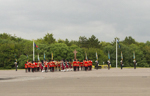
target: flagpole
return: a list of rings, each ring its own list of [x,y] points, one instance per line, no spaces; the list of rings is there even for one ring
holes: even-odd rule
[[[33,62],[34,60],[34,39],[33,41]]]
[[[117,67],[117,36],[116,38],[116,69]]]

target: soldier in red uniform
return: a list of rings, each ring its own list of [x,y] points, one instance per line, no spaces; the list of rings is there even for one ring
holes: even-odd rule
[[[54,68],[55,64],[53,60],[52,59],[51,66],[52,71],[50,72],[54,72]]]
[[[33,71],[37,72],[37,62],[34,62],[34,66],[35,64],[34,68],[35,70]]]
[[[79,72],[79,64],[80,64],[79,60],[75,60],[78,61],[76,63],[76,67]]]
[[[28,68],[28,72],[30,72],[31,64],[30,60],[27,64]]]
[[[84,63],[85,71],[89,70],[88,69],[88,63],[86,59]]]
[[[80,62],[80,65],[82,71],[83,66],[83,62]]]
[[[73,68],[75,72],[76,70],[76,63],[77,63],[75,59],[73,62]]]
[[[33,61],[31,64],[32,72],[34,72],[34,68],[36,67],[34,67],[35,65]]]
[[[92,62],[93,61],[89,60],[89,70],[92,70]]]

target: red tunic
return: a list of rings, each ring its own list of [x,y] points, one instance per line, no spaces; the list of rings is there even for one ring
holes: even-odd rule
[[[83,62],[80,62],[80,66],[82,67],[83,66]]]
[[[28,66],[29,65],[25,64],[25,68],[28,68]]]
[[[89,66],[92,66],[92,61],[90,60],[89,62]]]
[[[76,63],[78,62],[74,61],[73,62],[73,66],[76,66]]]
[[[53,66],[54,68],[55,64],[52,60],[51,65],[52,68]]]
[[[84,63],[85,68],[86,67],[88,67],[88,62],[86,60]]]
[[[76,66],[79,67],[80,62],[78,61],[77,60]]]

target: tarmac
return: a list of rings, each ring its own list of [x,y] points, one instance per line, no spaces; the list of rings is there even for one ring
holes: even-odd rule
[[[106,69],[101,69],[97,70],[93,69],[92,71],[79,71],[73,72],[75,71],[63,72],[46,72],[48,73],[42,72],[26,73],[25,70],[17,70],[19,71],[11,70],[0,70],[0,96],[150,96],[150,68],[139,68],[135,69],[131,68],[125,68],[121,70],[122,69],[116,68],[111,68],[110,70]]]

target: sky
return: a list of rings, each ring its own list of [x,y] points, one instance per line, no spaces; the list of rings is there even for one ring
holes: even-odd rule
[[[35,39],[42,38],[48,33],[53,34],[56,40],[61,39],[65,40],[66,38],[69,40],[79,40],[79,37],[82,36],[89,38],[94,35],[101,41],[112,42],[116,36],[121,39],[119,40],[124,40],[126,36],[132,36],[136,41],[140,42],[144,42],[149,41],[150,33],[150,0],[0,0],[0,33],[8,33],[15,36],[30,40]]]

